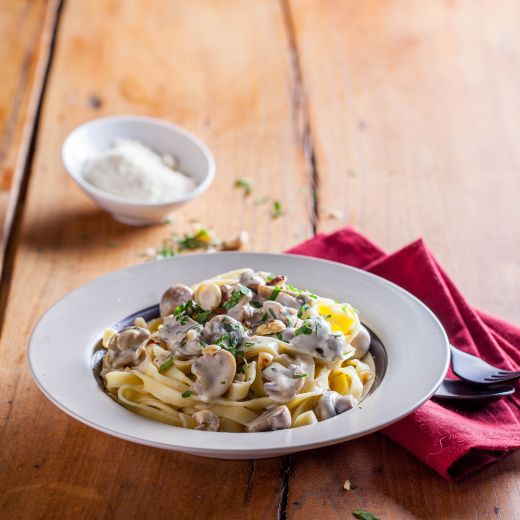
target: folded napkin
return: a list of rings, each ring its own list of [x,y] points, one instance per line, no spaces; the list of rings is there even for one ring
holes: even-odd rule
[[[510,324],[475,309],[468,304],[435,259],[421,239],[392,254],[388,255],[364,237],[348,227],[329,235],[320,234],[287,252],[332,260],[360,268],[385,278],[399,285],[416,296],[432,310],[443,324],[452,344],[467,352],[478,356],[490,363],[504,369],[520,370],[520,329]],[[520,395],[518,382],[516,394],[478,409],[463,410],[431,400],[402,420],[385,429],[381,432],[402,446],[447,479],[461,477],[503,457],[520,447]],[[456,378],[451,372],[447,377]]]

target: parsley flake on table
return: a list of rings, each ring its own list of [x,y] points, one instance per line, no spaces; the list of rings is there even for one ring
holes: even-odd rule
[[[352,512],[353,517],[354,517],[360,520],[380,520],[380,518],[372,513],[369,512],[361,509],[356,510]]]
[[[273,202],[273,206],[271,215],[273,219],[279,218],[280,217],[284,214],[284,210],[282,209],[282,205],[280,201],[278,200],[274,200]]]
[[[252,191],[252,185],[253,183],[251,179],[247,178],[237,178],[234,183],[234,187],[237,189],[242,189],[246,197],[250,195]]]

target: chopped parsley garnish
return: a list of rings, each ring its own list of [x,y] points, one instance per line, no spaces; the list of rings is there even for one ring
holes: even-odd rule
[[[299,289],[290,284],[287,284],[286,282],[286,286],[290,291],[298,293],[302,293],[302,290]]]
[[[308,293],[308,296],[312,299],[317,299],[317,295],[316,295],[312,293]]]
[[[189,300],[187,303],[176,307],[174,313],[175,317],[179,320],[181,324],[185,324],[190,316],[194,319],[201,324],[205,324],[213,315],[213,311],[206,311],[200,308],[193,300]]]
[[[301,378],[308,377],[308,374],[306,373],[302,373],[298,374],[295,374],[294,377],[297,378]]]
[[[204,348],[208,346],[208,343],[202,340],[201,341],[200,339],[199,344],[201,347],[202,348]]]
[[[250,304],[253,307],[257,309],[262,308],[262,304],[259,302],[255,301],[251,301]]]
[[[283,341],[282,334],[283,333],[276,333],[276,338],[281,341]]]
[[[354,517],[359,520],[380,520],[379,517],[367,511],[360,509],[356,510],[352,512],[353,517]]]
[[[245,355],[243,351],[239,350],[240,339],[237,333],[243,330],[241,324],[226,324],[225,327],[226,333],[221,336],[215,343],[222,348],[228,351],[239,361],[239,357],[245,361]]]
[[[273,207],[271,215],[273,219],[275,219],[281,217],[284,213],[281,203],[279,200],[274,200],[273,203]]]
[[[256,344],[253,342],[246,342],[244,346],[247,348],[254,346]]]
[[[236,306],[243,295],[248,295],[250,291],[245,287],[239,284],[238,289],[234,290],[231,295],[230,299],[223,304],[222,307],[224,310],[228,310]]]
[[[271,281],[275,278],[276,278],[276,275],[272,274],[274,273],[269,273],[266,277],[266,281],[270,282]]]
[[[159,366],[159,372],[162,372],[172,367],[174,362],[172,356],[170,356],[166,361]]]
[[[281,291],[282,290],[278,287],[274,287],[274,288],[269,298],[269,300],[275,301],[278,295]]]
[[[260,321],[262,322],[266,322],[268,319],[268,315],[266,312],[262,317]]]
[[[313,330],[311,325],[310,323],[305,321],[302,326],[295,330],[295,336],[302,334],[308,335],[312,334]]]
[[[278,319],[278,318],[275,313],[270,307],[268,310],[268,311],[270,315],[271,315],[274,320]]]
[[[323,315],[324,319],[329,319],[333,316],[331,314],[327,314],[329,315],[324,316]]]
[[[214,313],[210,310],[206,311],[200,311],[194,314],[194,316],[193,316],[198,323],[204,324],[211,318],[213,314]]]
[[[234,187],[238,189],[242,189],[244,191],[244,195],[248,197],[251,193],[252,189],[252,180],[248,178],[237,178],[234,183]]]
[[[183,398],[189,398],[192,394],[193,393],[189,390],[187,390],[185,391],[181,394]]]

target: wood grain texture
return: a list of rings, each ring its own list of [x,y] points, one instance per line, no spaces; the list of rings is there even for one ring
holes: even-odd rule
[[[32,382],[24,352],[32,326],[47,307],[71,289],[99,274],[145,260],[139,255],[146,247],[157,245],[173,230],[183,230],[193,218],[213,227],[222,238],[231,237],[244,228],[250,231],[253,249],[280,250],[311,235],[303,153],[298,144],[293,118],[290,54],[281,8],[277,1],[186,2],[156,1],[68,1],[64,5],[47,89],[45,95],[22,227],[18,238],[11,288],[0,345],[0,391],[9,406],[0,408],[2,437],[1,464],[0,518],[164,518],[275,518],[282,489],[282,459],[259,461],[214,461],[137,446],[98,433],[65,416],[47,401]],[[116,113],[135,113],[162,117],[184,125],[202,137],[215,152],[218,170],[216,182],[204,196],[177,213],[175,225],[133,229],[117,223],[87,199],[67,177],[60,162],[60,146],[67,133],[78,124],[93,117]],[[255,182],[253,197],[276,194],[295,218],[289,227],[286,219],[270,220],[270,206],[253,204],[231,187],[236,177],[253,177]]]
[[[318,229],[326,231],[345,223],[356,227],[391,251],[422,235],[472,303],[520,324],[520,264],[518,252],[520,245],[520,163],[519,148],[513,136],[520,132],[520,68],[519,4],[515,2],[439,2],[331,1],[326,4],[311,0],[289,0],[289,9],[300,66],[318,183]],[[308,455],[293,456],[289,485],[288,518],[346,518],[356,506],[367,509],[385,518],[455,519],[460,518],[520,518],[520,496],[518,488],[520,458],[518,454],[463,481],[447,483],[381,436],[371,437]],[[347,478],[359,485],[355,491],[345,492],[341,486]],[[327,218],[331,208],[344,212],[343,220]]]
[[[0,274],[2,273],[7,244],[25,173],[30,144],[34,129],[37,111],[41,96],[56,18],[58,0],[17,0],[0,4],[0,57],[0,135]]]
[[[517,29],[520,23],[520,4],[514,0],[429,2],[369,0],[362,2],[338,0],[327,1],[327,10],[317,0],[290,0],[290,4],[301,65],[319,181],[319,230],[330,230],[347,223],[362,230],[383,247],[393,250],[422,235],[471,303],[520,324],[520,258],[518,252],[520,244],[519,206],[520,180],[520,151],[516,137],[520,132],[520,36]],[[345,213],[342,221],[326,218],[332,207]]]

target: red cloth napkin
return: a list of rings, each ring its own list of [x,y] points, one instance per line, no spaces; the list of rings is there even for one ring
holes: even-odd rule
[[[329,235],[320,234],[287,252],[332,260],[364,269],[396,283],[423,301],[437,316],[445,328],[451,342],[460,349],[476,355],[501,368],[520,370],[520,328],[488,315],[471,307],[465,300],[422,241],[416,241],[389,256],[367,239],[348,227]],[[462,410],[430,400],[404,419],[385,429],[381,432],[398,443],[447,479],[461,477],[503,457],[520,447],[520,403],[519,386],[517,382],[517,393],[480,409]],[[451,371],[448,377],[455,378]]]

